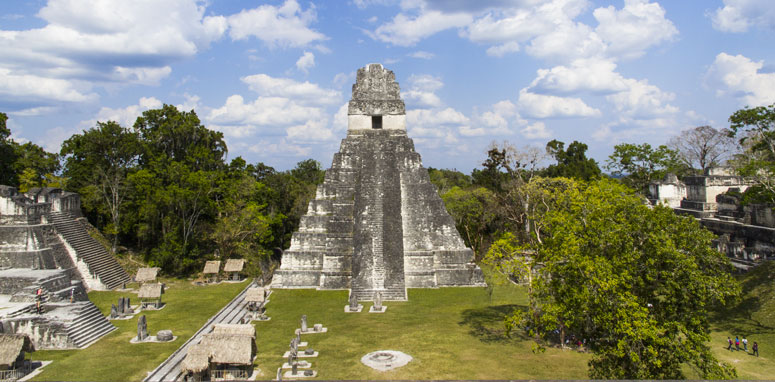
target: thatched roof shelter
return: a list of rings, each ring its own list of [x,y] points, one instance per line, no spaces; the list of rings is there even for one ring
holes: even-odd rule
[[[244,259],[227,259],[227,260],[224,266],[224,272],[240,272],[243,270],[245,261]]]
[[[12,366],[20,356],[22,352],[34,352],[35,350],[34,345],[29,337],[24,334],[0,334],[0,367],[11,368]]]
[[[209,334],[215,335],[232,336],[249,337],[255,339],[256,330],[254,326],[250,324],[215,324],[213,327],[213,331]]]
[[[146,283],[141,286],[137,296],[142,299],[144,298],[151,299],[160,299],[163,292],[163,283]]]
[[[158,267],[153,267],[151,268],[139,268],[135,277],[135,281],[141,283],[148,282],[152,282],[156,280],[158,272],[161,269]]]
[[[221,261],[207,261],[205,265],[203,273],[206,274],[218,274],[220,269]]]
[[[184,374],[189,372],[194,373],[199,373],[209,368],[210,349],[202,343],[196,344],[190,347],[186,355],[181,364],[181,372]]]
[[[218,364],[243,365],[252,365],[256,348],[254,338],[247,336],[231,335],[210,333],[204,336],[200,345],[209,348],[210,362]]]
[[[256,287],[253,288],[249,288],[246,293],[245,298],[245,302],[265,302],[265,292],[264,288]]]

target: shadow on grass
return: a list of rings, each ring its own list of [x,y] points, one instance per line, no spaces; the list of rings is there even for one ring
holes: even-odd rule
[[[486,343],[503,343],[511,341],[528,339],[521,330],[513,330],[508,336],[506,332],[505,318],[510,315],[516,310],[526,311],[528,307],[512,304],[472,309],[467,309],[461,313],[462,319],[458,325],[469,327],[469,334]]]
[[[769,321],[762,322],[759,317],[766,317],[770,314],[760,314],[773,310],[773,272],[775,272],[775,263],[766,263],[755,268],[751,271],[737,278],[741,286],[741,298],[724,307],[718,309],[712,317],[715,325],[719,328],[731,332],[757,333],[755,334],[775,333],[775,329]]]

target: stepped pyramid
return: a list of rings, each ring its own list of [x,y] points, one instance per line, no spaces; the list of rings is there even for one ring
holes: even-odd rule
[[[377,64],[371,64],[358,70],[348,110],[348,133],[316,193],[301,221],[299,231],[293,234],[290,248],[284,252],[281,265],[274,275],[272,288],[350,289],[360,300],[372,300],[374,293],[379,290],[385,300],[407,300],[406,288],[432,288],[444,286],[485,286],[482,271],[473,262],[473,251],[466,247],[429,178],[411,139],[407,136],[405,106],[394,73]]]

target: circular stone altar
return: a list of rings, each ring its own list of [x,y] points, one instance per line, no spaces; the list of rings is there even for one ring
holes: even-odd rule
[[[372,352],[365,355],[360,359],[362,363],[378,371],[389,371],[403,366],[410,362],[413,358],[409,355],[399,351],[389,350],[380,350],[378,351]]]

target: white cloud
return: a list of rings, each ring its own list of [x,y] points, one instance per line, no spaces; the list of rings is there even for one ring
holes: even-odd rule
[[[520,50],[519,43],[515,41],[511,41],[502,44],[493,46],[487,49],[486,52],[488,55],[496,57],[502,57],[506,54],[516,52]]]
[[[612,6],[596,9],[593,14],[598,23],[595,31],[607,44],[608,55],[626,58],[632,58],[642,56],[647,48],[672,39],[679,32],[671,21],[665,18],[665,10],[657,3],[651,3],[647,0],[625,0],[625,5],[619,12]]]
[[[435,57],[435,54],[425,51],[416,51],[414,52],[409,54],[408,56],[415,58],[429,60]]]
[[[616,65],[613,61],[597,58],[579,59],[573,61],[567,66],[557,66],[550,69],[538,69],[537,76],[530,85],[530,90],[537,93],[560,94],[570,94],[585,91],[596,93],[607,93],[623,91],[628,88],[625,78],[615,71]]]
[[[341,95],[339,91],[322,88],[316,84],[311,83],[307,81],[303,82],[298,82],[291,79],[272,77],[264,74],[249,75],[240,79],[248,85],[251,90],[263,96],[291,98],[302,104],[325,105],[340,103]]]
[[[318,120],[307,120],[304,124],[292,126],[286,129],[287,134],[287,138],[291,141],[299,143],[314,143],[324,141],[329,141],[333,139],[334,135],[332,131],[328,126],[328,121],[324,119]]]
[[[723,52],[717,55],[706,76],[707,82],[716,87],[718,95],[729,94],[733,95],[744,105],[753,107],[763,105],[768,105],[775,102],[775,73],[760,73],[764,61],[754,61],[742,55],[733,56]]]
[[[461,125],[469,123],[469,118],[460,112],[452,108],[446,108],[438,110],[426,109],[415,109],[407,111],[407,124],[411,126],[424,127],[431,127],[447,125]]]
[[[482,136],[509,135],[513,133],[512,127],[524,125],[528,122],[521,118],[517,111],[517,106],[507,99],[496,103],[488,110],[480,114],[475,115],[473,124],[478,127],[464,126],[460,128],[461,135],[468,136]]]
[[[579,98],[569,97],[562,97],[532,93],[526,89],[522,89],[519,94],[518,105],[519,109],[529,116],[536,118],[575,117],[597,117],[601,115],[600,110],[590,107]]]
[[[93,101],[98,98],[96,94],[83,91],[74,82],[61,79],[43,77],[30,74],[17,74],[7,69],[0,68],[0,99],[4,99],[17,101],[22,100],[37,102],[44,100],[51,101],[78,102],[84,102]]]
[[[88,129],[96,126],[96,122],[101,122],[114,121],[125,127],[132,127],[139,116],[145,111],[152,109],[160,108],[164,105],[160,100],[154,97],[141,97],[136,105],[130,105],[123,108],[117,108],[101,107],[94,118],[80,122],[79,125],[82,129]]]
[[[316,21],[316,13],[313,5],[303,11],[296,0],[287,0],[280,6],[262,5],[256,8],[242,11],[238,14],[228,17],[229,35],[234,40],[240,40],[254,37],[262,41],[271,47],[278,46],[302,47],[314,42],[326,40],[326,36],[321,33],[309,28],[310,24]]]
[[[236,136],[244,136],[253,134],[259,126],[266,126],[272,128],[279,128],[295,124],[302,124],[311,119],[326,118],[325,113],[321,108],[304,106],[290,99],[282,97],[259,97],[251,102],[246,102],[241,95],[233,95],[227,98],[223,106],[211,110],[206,119],[216,125],[222,126],[228,130],[223,132]],[[264,129],[261,133],[272,133]],[[225,126],[234,126],[237,128],[229,128]]]
[[[440,78],[429,75],[411,75],[409,79],[409,89],[403,92],[402,95],[409,105],[420,108],[437,108],[442,106],[443,104],[439,97],[434,93],[442,87],[443,87],[443,83]]]
[[[471,22],[473,16],[463,13],[458,13],[448,14],[437,11],[421,11],[417,16],[409,16],[403,13],[398,14],[389,22],[378,27],[372,34],[373,37],[381,41],[400,46],[412,46],[416,44],[421,40],[439,32],[452,28],[462,27]]]
[[[723,0],[724,6],[718,9],[711,15],[714,28],[721,31],[738,33],[747,31],[752,25],[764,29],[770,29],[775,28],[775,3],[770,0]]]
[[[301,57],[296,61],[296,68],[305,73],[308,73],[309,69],[315,66],[315,57],[313,53],[305,51]]]
[[[679,112],[677,107],[669,104],[669,102],[675,99],[675,94],[668,92],[664,92],[654,85],[649,84],[647,80],[643,80],[625,79],[628,89],[624,91],[606,96],[606,99],[613,104],[616,110],[628,117],[639,119],[652,119],[664,114],[670,114]]]
[[[525,137],[529,139],[546,139],[552,136],[552,131],[546,128],[545,124],[539,121],[529,125],[519,131]]]

